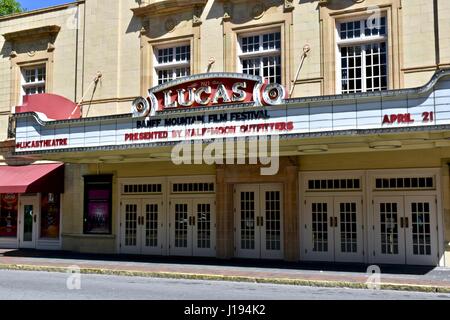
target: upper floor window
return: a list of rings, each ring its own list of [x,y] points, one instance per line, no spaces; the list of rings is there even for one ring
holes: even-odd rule
[[[157,76],[158,81],[158,85],[168,82],[181,77],[190,76],[190,70],[191,50],[190,45],[178,45],[180,46],[165,47],[156,49],[156,60],[155,69]]]
[[[29,95],[45,93],[46,81],[46,65],[38,65],[40,66],[27,67],[21,68],[22,78],[22,95]]]
[[[359,20],[339,23],[337,33],[338,33],[337,42],[339,55],[338,68],[337,72],[339,80],[338,89],[341,93],[349,93],[388,90],[387,33],[387,22],[386,17],[382,17],[376,20]]]
[[[282,77],[281,66],[281,32],[272,32],[270,33],[254,34],[241,36],[239,39],[240,50],[239,57],[242,73],[260,76],[265,78],[270,83],[277,83],[281,84]]]

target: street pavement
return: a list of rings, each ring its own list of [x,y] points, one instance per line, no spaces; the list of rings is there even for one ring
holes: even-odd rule
[[[134,276],[199,280],[220,280],[285,284],[359,288],[367,288],[367,282],[371,275],[367,271],[367,265],[349,264],[293,263],[278,261],[227,260],[192,258],[113,255],[101,255],[51,251],[21,250],[5,250],[0,250],[0,269],[36,271],[53,271],[65,273],[68,267],[77,266],[85,273]],[[450,294],[450,268],[444,268],[380,265],[379,281],[384,289],[390,289],[416,291],[446,292]]]
[[[0,300],[140,300],[407,300],[411,299],[430,300],[450,300],[450,294],[425,293],[398,291],[358,289],[305,287],[299,286],[234,282],[172,279],[157,279],[153,278],[81,274],[79,282],[73,280],[70,274],[45,272],[0,270]],[[67,283],[72,290],[68,289]]]

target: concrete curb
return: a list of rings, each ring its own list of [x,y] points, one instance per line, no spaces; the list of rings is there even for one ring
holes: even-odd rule
[[[117,276],[142,277],[173,279],[200,280],[221,281],[259,283],[271,284],[303,286],[318,287],[339,288],[362,289],[368,289],[368,284],[360,282],[340,281],[311,280],[301,279],[275,278],[270,278],[239,276],[218,275],[208,274],[197,274],[170,272],[153,272],[141,271],[121,270],[94,268],[80,268],[80,273],[85,274],[110,275]],[[430,285],[405,284],[391,283],[380,283],[380,289],[384,290],[407,291],[435,293],[450,293],[450,287]],[[0,264],[0,270],[30,271],[49,272],[67,273],[68,267],[61,267],[34,265]]]

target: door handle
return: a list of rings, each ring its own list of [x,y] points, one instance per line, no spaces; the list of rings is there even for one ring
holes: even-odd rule
[[[409,228],[409,218],[407,217],[405,217],[405,228]]]
[[[264,224],[264,217],[261,216],[260,219],[260,226],[263,226]]]
[[[192,227],[192,216],[189,216],[189,223],[188,221],[190,227],[191,225]]]
[[[38,222],[37,221],[37,215],[34,215],[33,218],[34,219],[34,223]]]
[[[330,217],[330,227],[336,227],[338,226],[337,217]]]
[[[400,228],[404,228],[404,219],[402,216],[400,219]]]
[[[338,226],[338,222],[337,217],[330,217],[330,227],[333,228],[331,227],[336,227]]]

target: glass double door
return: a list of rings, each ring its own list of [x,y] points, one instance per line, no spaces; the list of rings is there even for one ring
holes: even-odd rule
[[[216,256],[215,238],[216,239],[215,203],[214,199],[190,199],[171,199],[170,204],[170,227],[169,225],[170,241],[169,254],[177,256]]]
[[[305,260],[319,261],[346,262],[364,262],[363,245],[363,229],[362,198],[358,196],[352,197],[347,197],[339,196],[331,197],[310,197],[305,201],[304,216],[304,235],[303,239],[304,245],[304,253]]]
[[[162,199],[128,199],[122,201],[121,208],[122,212],[121,217],[121,244],[120,248],[121,253],[132,254],[138,254],[161,255],[164,249],[164,239],[165,217]]]
[[[375,246],[373,254],[373,262],[380,263],[406,264],[413,265],[436,265],[438,260],[437,253],[437,234],[435,231],[437,226],[436,217],[436,196],[388,196],[374,198],[374,242]]]
[[[35,197],[20,197],[20,211],[19,222],[20,226],[19,239],[19,248],[36,248],[37,238],[38,223],[39,211],[39,198]]]
[[[236,186],[235,195],[235,210],[236,238],[235,240],[236,256],[244,258],[283,259],[283,186],[279,184],[265,184],[263,185],[240,185]]]

